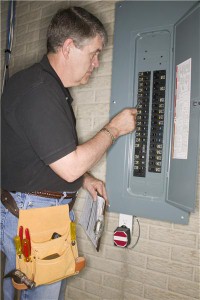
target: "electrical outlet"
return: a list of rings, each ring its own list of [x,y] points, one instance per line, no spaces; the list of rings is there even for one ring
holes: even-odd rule
[[[130,228],[130,232],[132,236],[133,222],[133,217],[132,215],[120,214],[119,217],[119,226],[125,225],[126,227]]]

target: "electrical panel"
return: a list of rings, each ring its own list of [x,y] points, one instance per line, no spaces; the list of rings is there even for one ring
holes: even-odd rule
[[[200,78],[199,74],[200,66],[200,6],[198,1],[124,1],[116,4],[113,58],[112,86],[110,116],[112,117],[125,107],[137,107],[136,129],[134,133],[121,137],[110,150],[107,157],[107,186],[109,199],[111,204],[110,211],[173,222],[187,224],[189,219],[189,213],[195,209],[198,169],[200,99]]]

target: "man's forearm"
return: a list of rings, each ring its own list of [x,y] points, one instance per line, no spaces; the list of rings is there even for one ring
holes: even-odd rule
[[[97,133],[94,137],[85,143],[81,145],[77,146],[77,149],[64,157],[49,165],[55,173],[68,182],[72,182],[84,174],[94,166],[102,157],[111,145],[113,141],[111,135],[115,138],[118,136],[117,131],[113,128],[106,126],[111,134],[105,131],[101,131]]]
[[[112,144],[115,139],[122,135],[129,133],[135,129],[135,126],[137,110],[133,108],[125,109],[113,118],[104,128],[104,129],[97,133],[94,138],[83,144],[78,146],[77,149],[64,157],[49,165],[55,173],[68,182],[72,182],[84,174],[100,160],[104,154]]]

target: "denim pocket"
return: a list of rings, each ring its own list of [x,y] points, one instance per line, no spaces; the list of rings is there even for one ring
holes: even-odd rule
[[[1,204],[1,228],[0,243],[0,248],[1,252],[3,249],[4,233],[5,224],[6,218],[8,214],[8,210],[4,207],[2,203]]]
[[[0,242],[1,250],[5,253],[7,253],[9,251],[15,251],[15,249],[12,237],[14,237],[15,236],[17,232],[17,228],[18,218],[17,218],[6,209],[1,203],[1,244]]]

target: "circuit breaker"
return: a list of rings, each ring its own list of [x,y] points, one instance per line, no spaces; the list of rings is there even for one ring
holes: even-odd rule
[[[148,167],[148,171],[154,173],[161,173],[162,161],[163,140],[164,124],[165,98],[166,70],[153,71],[152,81],[153,79],[152,94],[152,99],[151,112],[149,112],[150,102],[151,73],[150,71],[142,72],[138,72],[138,87],[137,118],[135,138],[134,172],[133,175],[135,176],[146,177],[146,159],[147,155],[148,127],[150,124],[150,138]],[[151,120],[149,125],[149,116],[151,113]]]
[[[199,138],[200,94],[200,78],[199,74],[200,66],[200,7],[197,1],[124,1],[116,4],[115,28],[114,40],[112,86],[110,116],[113,116],[125,107],[137,107],[136,129],[134,133],[121,137],[111,149],[108,154],[107,161],[107,176],[106,180],[109,198],[111,205],[110,211],[132,215],[186,224],[188,223],[189,213],[195,209],[197,186]]]

